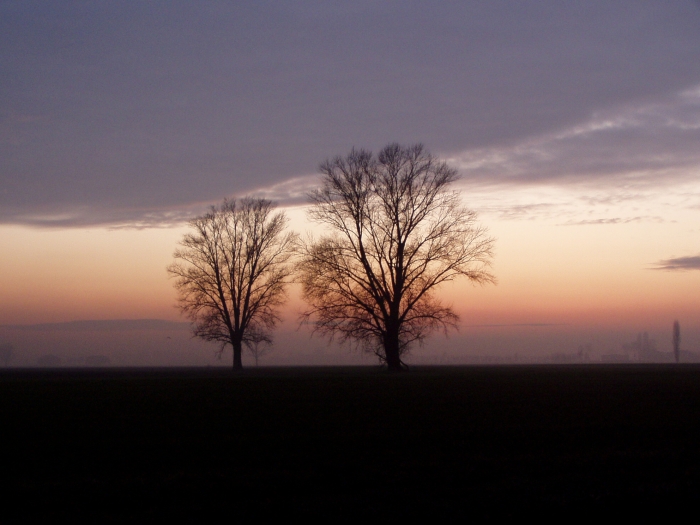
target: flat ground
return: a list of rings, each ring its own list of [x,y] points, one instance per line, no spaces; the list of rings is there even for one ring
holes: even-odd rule
[[[390,374],[375,368],[256,369],[237,374],[215,369],[5,371],[0,373],[0,416],[4,459],[1,477],[3,501],[0,517],[31,521],[67,515],[119,522],[131,519],[215,517],[230,519],[276,516],[330,517],[340,521],[368,517],[460,516],[484,518],[533,514],[565,517],[620,512],[620,517],[674,514],[681,509],[695,510],[700,487],[700,365],[595,365],[585,366],[439,367],[416,368],[405,374]]]

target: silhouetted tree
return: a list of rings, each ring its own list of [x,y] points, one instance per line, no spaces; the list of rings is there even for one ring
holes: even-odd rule
[[[393,371],[405,368],[402,358],[412,342],[422,342],[431,331],[455,327],[458,317],[450,307],[443,306],[433,292],[440,285],[462,275],[475,283],[491,283],[496,281],[487,270],[492,257],[493,239],[486,235],[486,229],[476,224],[476,214],[462,207],[460,194],[448,188],[457,178],[457,172],[430,154],[420,145],[405,147],[391,143],[375,156],[370,152],[353,149],[349,155],[324,162],[319,168],[323,176],[321,188],[309,194],[313,204],[309,212],[310,219],[327,227],[329,232],[317,240],[309,239],[301,244],[301,255],[298,267],[304,296],[310,306],[301,319],[313,322],[314,331],[346,341],[356,341],[367,351],[372,352]]]
[[[673,325],[673,345],[674,355],[676,363],[680,362],[679,361],[680,355],[680,326],[678,321],[676,320]]]
[[[257,339],[253,338],[248,341],[246,341],[246,345],[254,359],[255,365],[256,367],[259,366],[259,360],[264,356],[268,354],[271,350],[271,340],[265,338]]]
[[[295,234],[285,232],[286,216],[281,212],[272,214],[273,206],[270,201],[262,199],[243,199],[238,202],[225,200],[220,207],[212,207],[210,212],[192,220],[189,224],[194,231],[185,235],[174,255],[176,261],[168,267],[168,272],[175,277],[180,310],[193,322],[193,333],[202,339],[220,343],[219,356],[228,344],[233,348],[233,369],[242,369],[242,347],[271,341],[270,332],[279,320],[276,309],[286,300],[285,288],[290,279],[291,269],[288,263],[293,251]]]

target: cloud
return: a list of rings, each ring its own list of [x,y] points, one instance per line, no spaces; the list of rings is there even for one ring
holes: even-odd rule
[[[700,187],[694,180],[670,185],[661,191],[657,188],[623,188],[589,185],[572,185],[553,183],[526,183],[495,185],[462,180],[460,186],[464,204],[478,213],[500,221],[546,221],[552,225],[563,226],[608,225],[640,223],[651,223],[655,224],[697,221],[695,204],[700,201]]]
[[[514,185],[551,184],[568,186],[613,188],[625,191],[632,200],[641,191],[696,180],[700,164],[700,150],[697,146],[700,141],[700,86],[682,91],[661,101],[630,104],[618,109],[597,112],[588,120],[573,126],[518,142],[511,146],[468,150],[449,159],[463,173],[465,181],[489,185],[500,184]]]
[[[264,5],[252,2],[218,3],[204,7],[175,2],[164,8],[150,4],[20,3],[0,3],[0,66],[6,79],[0,103],[0,223],[59,226],[128,223],[144,225],[170,223],[183,207],[260,190],[298,203],[295,185],[326,158],[347,153],[353,146],[377,149],[392,141],[425,143],[432,151],[460,161],[468,179],[485,183],[569,182],[612,179],[618,182],[678,177],[684,166],[697,167],[698,94],[692,91],[664,103],[669,94],[700,83],[699,11],[691,3],[644,3],[628,0],[612,3],[511,2],[393,3],[358,1],[351,7],[327,3],[312,5],[273,1]]]
[[[569,325],[566,323],[511,323],[509,324],[483,324],[463,325],[464,327],[469,328],[494,328],[517,327],[542,327],[565,326]]]
[[[87,227],[97,225],[106,226],[110,229],[139,229],[176,227],[186,223],[193,218],[207,212],[211,206],[220,204],[224,197],[208,202],[198,202],[167,208],[120,208],[81,206],[65,211],[59,209],[53,212],[46,210],[42,213],[18,212],[11,222],[41,228],[60,228]],[[281,183],[255,189],[246,194],[226,196],[230,198],[250,197],[270,199],[278,206],[288,207],[308,204],[306,194],[317,186],[319,180],[318,175],[297,177]]]
[[[560,204],[554,202],[522,203],[516,203],[503,202],[495,204],[489,204],[478,206],[478,212],[493,215],[502,220],[530,220],[548,218],[561,214]]]
[[[308,204],[307,194],[319,185],[320,179],[318,175],[307,175],[309,176],[296,177],[274,185],[253,190],[249,195],[253,197],[264,198],[272,201],[281,206],[294,206]]]
[[[132,229],[167,228],[182,225],[194,217],[205,213],[212,204],[217,204],[218,202],[199,203],[183,206],[177,209],[145,209],[133,208],[119,209],[82,206],[66,211],[58,211],[54,213],[18,213],[13,219],[12,223],[42,228],[63,228],[86,227],[98,225],[106,226],[110,229]]]
[[[700,270],[700,255],[695,256],[690,256],[674,258],[658,261],[652,269],[656,270],[675,271]]]
[[[664,222],[664,218],[657,216],[639,216],[633,217],[622,218],[618,217],[610,218],[604,218],[584,220],[571,220],[561,224],[564,226],[600,225],[611,225],[644,222],[651,222],[660,223]]]

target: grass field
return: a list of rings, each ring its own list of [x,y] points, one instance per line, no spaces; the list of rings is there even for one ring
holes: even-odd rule
[[[0,412],[2,432],[4,515],[15,521],[53,518],[63,515],[121,522],[130,519],[220,517],[233,520],[280,516],[355,520],[379,515],[391,519],[421,515],[446,519],[459,515],[481,520],[504,516],[581,516],[620,513],[620,517],[674,514],[683,509],[695,510],[700,488],[700,365],[594,365],[590,366],[418,367],[405,374],[389,374],[375,368],[262,368],[235,375],[220,369],[7,370],[0,373]]]

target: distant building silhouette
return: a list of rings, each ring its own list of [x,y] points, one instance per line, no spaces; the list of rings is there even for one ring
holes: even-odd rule
[[[656,342],[654,339],[650,339],[648,333],[638,333],[636,340],[629,343],[621,345],[623,350],[628,356],[630,361],[639,362],[665,362],[668,360],[669,356],[657,350]]]
[[[680,334],[680,326],[678,321],[676,320],[673,325],[673,339],[672,337],[674,357],[677,364],[680,358],[680,343],[681,339]]]

